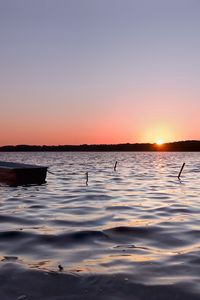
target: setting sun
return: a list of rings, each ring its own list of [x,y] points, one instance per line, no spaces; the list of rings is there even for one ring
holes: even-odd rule
[[[163,145],[164,141],[163,143],[163,140],[160,139],[156,141],[156,144],[160,146]]]

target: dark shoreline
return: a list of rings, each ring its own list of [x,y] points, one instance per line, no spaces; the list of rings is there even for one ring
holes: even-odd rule
[[[142,151],[140,152],[146,151],[153,152],[157,151],[176,152],[200,152],[200,141],[194,140],[189,140],[187,141],[181,141],[169,143],[166,143],[160,146],[155,143],[154,144],[148,143],[135,143],[133,144],[129,143],[113,144],[92,144],[90,145],[86,144],[80,145],[56,145],[58,146],[53,145],[49,146],[45,145],[9,145],[0,147],[0,152],[137,152]]]

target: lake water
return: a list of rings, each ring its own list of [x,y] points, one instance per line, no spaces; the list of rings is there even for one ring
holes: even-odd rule
[[[122,153],[52,153],[0,153],[0,160],[12,161],[43,165],[47,165],[53,174],[47,173],[47,183],[40,186],[10,187],[0,184],[0,299],[79,299],[200,299],[200,153],[167,153],[163,152],[149,153],[144,152]],[[177,176],[183,162],[186,164],[179,182]],[[86,185],[86,172],[88,172],[88,185]],[[119,163],[114,171],[115,160]],[[25,286],[21,283],[28,278]],[[64,269],[59,272],[58,265]]]

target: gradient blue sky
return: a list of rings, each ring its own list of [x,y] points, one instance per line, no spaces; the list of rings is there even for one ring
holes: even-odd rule
[[[153,142],[160,138],[166,141],[189,139],[200,139],[200,124],[199,120],[200,104],[200,0],[53,0],[0,0],[0,99],[1,107],[0,130],[0,145],[11,144],[71,144],[94,143],[145,142]]]

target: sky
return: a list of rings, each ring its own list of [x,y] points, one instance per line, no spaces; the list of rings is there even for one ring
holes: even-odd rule
[[[34,145],[98,144],[150,142],[200,139],[200,123],[199,119],[200,105],[200,0],[0,0],[0,145],[29,144]]]

